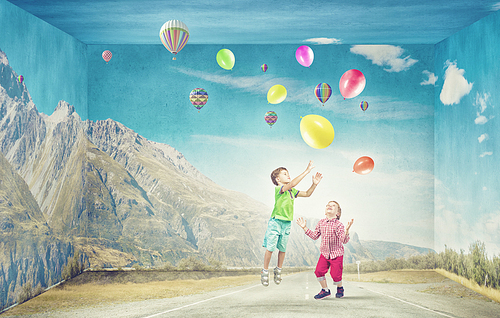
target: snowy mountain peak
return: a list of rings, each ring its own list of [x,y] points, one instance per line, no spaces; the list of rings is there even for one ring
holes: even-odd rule
[[[54,111],[51,115],[46,118],[46,120],[53,123],[57,123],[62,121],[66,118],[70,116],[74,113],[75,113],[75,109],[74,106],[62,100],[58,102],[58,104]]]
[[[0,50],[0,64],[4,64],[4,65],[8,66],[9,64],[6,54],[4,52]]]

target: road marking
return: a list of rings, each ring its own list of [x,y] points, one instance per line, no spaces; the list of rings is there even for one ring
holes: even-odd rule
[[[305,294],[305,299],[308,300],[309,298],[309,294]]]
[[[229,293],[227,294],[221,295],[207,299],[190,304],[186,305],[177,308],[171,309],[160,313],[154,314],[143,318],[148,318],[155,317],[160,315],[178,310],[192,306],[205,302],[219,298],[234,294],[240,292],[259,286],[261,286],[261,284],[259,284],[257,285],[251,286],[247,288]]]
[[[454,318],[454,317],[428,308],[415,304],[406,301],[389,295],[379,292],[371,290],[367,288],[363,288],[365,289],[375,293],[381,294],[382,295],[399,301],[425,310],[450,318]]]

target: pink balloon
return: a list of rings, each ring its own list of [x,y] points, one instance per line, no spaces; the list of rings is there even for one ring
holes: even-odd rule
[[[300,46],[296,51],[295,55],[297,60],[302,66],[309,67],[313,62],[314,58],[314,54],[311,48],[307,46],[303,45],[305,46]]]
[[[366,83],[365,77],[361,71],[354,69],[352,69],[345,72],[342,76],[340,80],[339,85],[340,92],[344,99],[348,98],[352,98],[357,96],[364,90]]]

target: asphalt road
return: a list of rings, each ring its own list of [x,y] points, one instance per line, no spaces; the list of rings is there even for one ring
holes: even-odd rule
[[[333,296],[320,300],[315,300],[313,296],[319,292],[320,286],[313,272],[304,272],[284,277],[280,285],[271,284],[267,287],[257,284],[243,286],[195,295],[167,299],[143,301],[103,307],[85,308],[64,312],[55,312],[29,317],[72,317],[76,318],[111,317],[156,318],[177,317],[260,317],[358,317],[403,317],[407,318],[416,317],[500,317],[500,303],[446,295],[438,295],[419,292],[434,284],[389,284],[353,282],[344,281],[345,297],[338,299]],[[331,284],[331,277],[327,280]]]

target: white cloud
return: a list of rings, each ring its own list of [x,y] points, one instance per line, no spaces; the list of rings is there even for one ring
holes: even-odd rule
[[[438,179],[435,179],[435,250],[439,252],[444,250],[445,245],[453,249],[458,252],[461,248],[468,254],[470,245],[476,241],[484,242],[488,256],[496,255],[500,255],[500,211],[497,201],[496,205],[490,205],[490,212],[484,213],[478,213],[477,208],[473,202],[467,201],[457,201],[452,198],[456,194],[448,188]],[[487,187],[481,188],[486,191]],[[470,218],[471,214],[474,217]]]
[[[481,125],[485,124],[488,120],[485,116],[481,115],[480,115],[474,120],[475,124],[477,124]]]
[[[444,77],[444,82],[443,87],[440,94],[440,98],[441,102],[445,105],[449,105],[458,104],[462,97],[469,94],[472,88],[473,84],[468,82],[464,77],[465,70],[458,68],[456,62],[451,62],[448,60],[445,64],[446,69]]]
[[[478,138],[479,143],[483,143],[482,142],[489,139],[489,135],[485,133],[486,134],[483,134],[479,137]]]
[[[498,3],[492,5],[491,11],[496,11],[500,10],[500,2],[496,2]]]
[[[331,38],[322,37],[320,38],[312,38],[304,40],[304,42],[309,42],[321,45],[330,44],[341,44],[342,42],[342,40],[341,39]]]
[[[483,186],[482,190],[485,191],[487,191],[489,189],[485,186]]]
[[[484,124],[494,117],[495,116],[490,116],[490,119],[485,116],[480,114],[484,113],[488,106],[488,102],[490,95],[489,93],[482,93],[484,94],[477,93],[476,95],[476,99],[474,104],[477,108],[478,109],[477,114],[477,118],[475,119],[475,123],[480,125]]]
[[[438,78],[435,74],[430,72],[426,70],[425,69],[422,73],[428,77],[427,79],[422,81],[420,84],[421,85],[435,85],[436,82]]]
[[[180,67],[171,67],[181,73],[215,83],[225,85],[233,88],[242,89],[248,92],[256,94],[267,94],[268,90],[274,85],[279,84],[284,86],[287,91],[287,101],[298,102],[302,102],[301,97],[296,94],[290,94],[290,92],[295,92],[300,91],[300,88],[304,86],[303,82],[292,78],[267,76],[234,76],[230,74],[224,75],[220,75],[216,73],[211,73]],[[314,98],[314,94],[308,93]],[[313,88],[309,91],[312,92]]]
[[[366,58],[372,61],[372,63],[381,66],[385,66],[384,70],[388,72],[397,72],[404,71],[408,70],[411,66],[418,62],[419,60],[411,59],[409,55],[403,58],[400,56],[404,53],[404,49],[398,46],[386,45],[353,45],[350,50],[352,53],[362,55]]]
[[[493,152],[485,152],[481,154],[480,157],[482,158],[486,156],[490,156],[493,155]]]
[[[204,145],[209,145],[207,144],[215,145],[217,144],[240,148],[249,149],[259,149],[261,152],[263,148],[267,147],[271,149],[282,150],[299,151],[303,145],[302,140],[296,141],[282,141],[278,143],[269,143],[269,140],[251,137],[231,137],[211,135],[191,135],[192,142],[196,143],[200,143]],[[263,121],[263,125],[265,125],[264,119]]]
[[[475,106],[479,108],[478,109],[479,113],[483,113],[486,110],[489,97],[490,97],[490,93],[486,93],[482,94],[478,93],[476,95]]]

